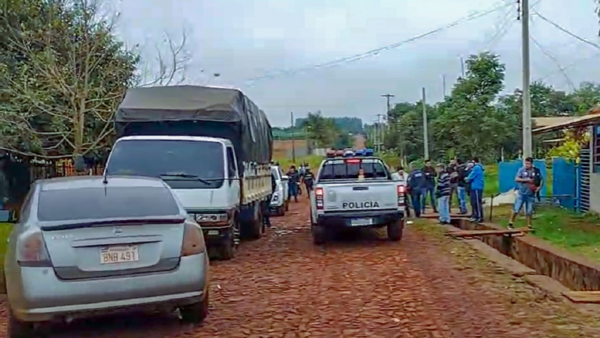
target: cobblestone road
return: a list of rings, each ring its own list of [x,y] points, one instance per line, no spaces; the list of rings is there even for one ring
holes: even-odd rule
[[[600,326],[595,319],[584,317],[561,302],[553,302],[528,285],[505,274],[496,267],[480,258],[466,246],[430,236],[409,228],[401,243],[390,243],[374,231],[319,247],[312,245],[308,223],[308,205],[304,202],[292,205],[286,217],[273,218],[274,226],[264,239],[243,243],[235,259],[228,262],[214,262],[212,267],[211,304],[209,317],[201,327],[181,326],[173,316],[133,316],[76,322],[69,326],[54,326],[50,337],[101,337],[137,338],[168,337],[172,338],[193,337],[422,337],[438,338],[445,337],[534,338],[600,337]]]

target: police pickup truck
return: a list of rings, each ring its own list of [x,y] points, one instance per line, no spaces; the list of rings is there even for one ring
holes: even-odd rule
[[[358,157],[337,157],[325,159],[320,165],[315,184],[315,188],[311,193],[311,228],[314,244],[323,244],[332,232],[342,227],[387,227],[387,233],[390,240],[395,241],[401,240],[404,226],[405,188],[404,184],[394,181],[384,162],[380,158],[360,156]]]

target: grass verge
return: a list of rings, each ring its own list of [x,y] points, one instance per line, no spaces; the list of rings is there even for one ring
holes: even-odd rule
[[[536,206],[536,211],[533,218],[533,223],[535,230],[534,235],[550,243],[573,253],[581,255],[596,261],[600,261],[600,216],[593,214],[584,214],[553,206]],[[512,205],[502,205],[493,207],[492,222],[506,227],[512,210]],[[526,226],[524,216],[519,215],[515,223],[515,227],[522,227]],[[487,217],[490,215],[490,207],[486,207]]]

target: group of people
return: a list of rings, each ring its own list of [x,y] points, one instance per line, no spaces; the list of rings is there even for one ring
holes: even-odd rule
[[[306,162],[300,165],[298,171],[295,165],[291,165],[287,173],[288,179],[288,202],[293,198],[295,202],[298,202],[298,196],[302,195],[302,186],[304,186],[306,190],[308,199],[310,197],[310,193],[313,189],[314,179],[314,175],[311,169]]]
[[[425,211],[428,196],[434,212],[439,214],[439,221],[444,224],[449,224],[451,220],[450,216],[451,202],[456,195],[461,214],[467,214],[467,197],[468,195],[472,209],[471,220],[475,222],[483,222],[483,216],[484,169],[477,157],[465,163],[456,158],[447,165],[443,163],[438,164],[434,167],[430,160],[426,160],[424,168],[417,168],[411,164],[411,171],[408,175],[401,166],[397,168],[398,173],[405,182],[410,199],[410,206],[407,205],[407,216],[410,216],[410,208],[414,210],[415,217],[420,217]]]

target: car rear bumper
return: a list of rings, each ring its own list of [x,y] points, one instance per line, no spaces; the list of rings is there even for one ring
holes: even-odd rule
[[[208,285],[208,261],[206,253],[182,258],[178,268],[171,271],[133,276],[66,281],[58,279],[51,268],[21,268],[19,279],[9,277],[7,281],[8,299],[12,311],[17,318],[24,321],[47,321],[91,316],[116,312],[173,308],[202,301],[205,296]]]
[[[329,212],[317,216],[317,226],[344,227],[380,227],[404,218],[404,211],[395,209],[393,210],[363,211],[355,212]],[[362,225],[354,225],[352,222],[358,220],[370,220],[370,225],[367,221]]]

